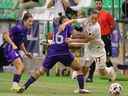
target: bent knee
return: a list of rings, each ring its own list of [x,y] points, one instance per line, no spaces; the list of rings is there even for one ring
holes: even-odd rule
[[[35,72],[38,76],[42,75],[46,72],[45,68],[41,67],[37,67],[39,68],[36,68]]]

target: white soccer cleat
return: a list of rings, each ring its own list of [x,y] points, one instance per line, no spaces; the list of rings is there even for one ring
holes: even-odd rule
[[[14,82],[13,83],[11,90],[15,92],[18,92],[20,90],[18,89],[22,89],[21,88],[18,83]]]
[[[75,92],[73,93],[78,93],[82,94],[87,93],[91,93],[91,91],[86,89],[78,89],[73,91]]]

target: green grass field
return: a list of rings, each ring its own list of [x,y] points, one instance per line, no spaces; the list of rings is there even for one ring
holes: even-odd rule
[[[16,94],[18,93],[11,92],[10,88],[11,86],[11,79],[13,75],[9,73],[0,73],[0,96],[107,96],[107,91],[108,87],[111,83],[106,80],[107,79],[102,79],[96,76],[95,75],[94,83],[91,83],[85,84],[87,88],[93,91],[93,93],[89,94],[80,95],[78,94],[74,94],[73,91],[76,87],[75,84],[76,82],[70,78],[68,77],[57,77],[53,76],[47,77],[46,76],[42,77],[29,88],[25,93],[21,94]],[[123,95],[121,96],[128,96],[128,80],[126,79],[121,75],[122,76],[118,76],[117,81],[118,82],[122,84],[123,88]],[[27,75],[23,75],[21,85],[26,79],[27,81],[28,76]]]

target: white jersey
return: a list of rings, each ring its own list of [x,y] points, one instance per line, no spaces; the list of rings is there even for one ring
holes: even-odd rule
[[[90,26],[90,33],[94,35],[95,37],[95,39],[90,41],[89,41],[88,45],[87,49],[88,48],[87,50],[89,51],[91,55],[95,57],[99,57],[105,54],[106,54],[104,46],[105,46],[103,40],[101,38],[101,29],[99,23],[98,22],[95,24]]]
[[[4,34],[0,33],[0,47],[3,43],[3,35]]]
[[[86,47],[87,49],[85,50],[88,50],[91,56],[95,57],[99,57],[105,54],[106,54],[104,46],[105,46],[104,43],[101,38],[101,30],[100,26],[98,22],[94,24],[90,23],[89,19],[87,18],[80,18],[82,19],[77,19],[77,23],[78,22],[83,24],[83,30],[85,33],[86,31],[88,35],[89,34],[95,36],[95,39],[90,41],[89,42],[86,46],[88,47]]]

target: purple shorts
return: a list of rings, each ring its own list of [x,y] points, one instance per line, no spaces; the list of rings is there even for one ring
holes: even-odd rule
[[[20,58],[21,58],[21,57],[17,49],[13,49],[11,44],[4,44],[6,45],[2,48],[4,48],[4,52],[5,62],[8,64],[12,63],[15,59]]]
[[[66,66],[70,66],[72,63],[74,59],[74,57],[69,51],[69,54],[62,55],[50,56],[47,55],[44,60],[42,64],[44,68],[47,68],[45,69],[49,70],[58,62],[59,62]]]

